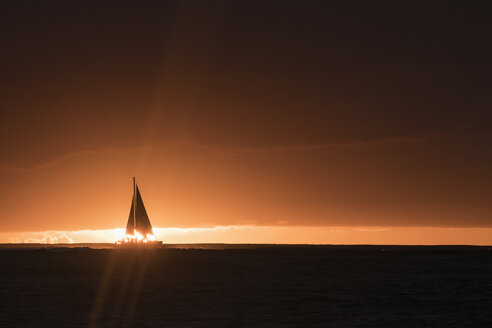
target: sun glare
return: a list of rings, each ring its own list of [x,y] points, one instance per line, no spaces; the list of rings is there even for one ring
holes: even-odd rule
[[[116,244],[133,243],[146,243],[151,242],[156,240],[154,235],[152,234],[146,234],[145,236],[138,232],[139,231],[134,230],[134,234],[133,235],[127,234],[125,234],[124,238],[121,239],[116,242]]]

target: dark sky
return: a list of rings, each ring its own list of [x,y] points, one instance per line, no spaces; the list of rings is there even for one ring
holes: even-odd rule
[[[131,195],[130,177],[136,174],[155,226],[191,226],[216,224],[301,225],[492,226],[492,95],[492,9],[487,1],[129,1],[19,1],[0,3],[0,176],[2,183],[0,201],[7,230],[63,229],[119,226],[124,221]]]

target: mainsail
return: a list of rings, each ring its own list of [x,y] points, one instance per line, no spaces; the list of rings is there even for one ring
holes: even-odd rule
[[[138,187],[135,182],[135,178],[133,178],[134,187],[134,191],[131,208],[126,228],[126,235],[133,235],[137,232],[143,236],[147,236],[147,234],[153,234],[152,226],[149,219],[142,200]]]

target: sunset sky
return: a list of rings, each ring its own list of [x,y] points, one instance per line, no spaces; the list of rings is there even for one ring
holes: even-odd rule
[[[132,190],[131,178],[135,175],[152,224],[157,228],[200,229],[196,239],[188,238],[184,242],[400,243],[419,243],[415,235],[426,230],[425,243],[492,243],[492,8],[484,2],[414,1],[118,1],[3,1],[0,5],[0,209],[0,242],[10,241],[9,236],[22,236],[18,241],[28,240],[28,233],[62,232],[124,228],[131,204]],[[202,237],[208,229],[220,229],[221,238]],[[110,241],[109,233],[98,241]],[[261,238],[257,231],[268,231]]]

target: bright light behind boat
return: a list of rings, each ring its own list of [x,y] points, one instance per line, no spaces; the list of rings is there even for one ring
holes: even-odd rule
[[[154,234],[148,234],[144,236],[140,233],[138,231],[134,230],[134,235],[126,234],[124,238],[116,242],[116,244],[135,243],[145,243],[152,242],[156,240]]]

